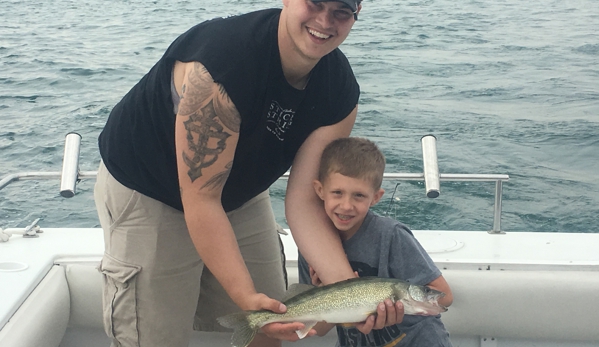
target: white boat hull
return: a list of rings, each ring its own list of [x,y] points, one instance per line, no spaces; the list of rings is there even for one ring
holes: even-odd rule
[[[415,231],[416,236],[435,261],[452,287],[455,299],[449,311],[442,316],[454,345],[463,347],[528,346],[599,346],[599,331],[597,323],[599,299],[599,234],[513,233],[494,235],[482,232],[438,231]],[[96,269],[103,251],[102,231],[98,229],[45,229],[39,238],[27,239],[16,235],[9,242],[0,244],[0,347],[83,347],[108,346],[109,342],[103,331],[101,309],[101,275]],[[229,344],[230,335],[225,333],[194,333],[190,346],[225,346]],[[291,236],[283,236],[290,282],[297,282],[297,250]],[[313,346],[334,345],[335,335],[332,333],[323,338],[311,338],[301,341],[292,346]],[[26,268],[19,270],[19,264],[26,264]]]

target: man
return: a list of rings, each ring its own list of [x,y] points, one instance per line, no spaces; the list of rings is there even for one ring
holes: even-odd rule
[[[283,0],[283,10],[272,9],[201,23],[179,37],[150,71],[114,108],[99,139],[102,161],[95,190],[96,205],[105,235],[106,251],[100,269],[104,275],[104,317],[107,334],[113,339],[113,346],[187,346],[192,326],[198,330],[213,331],[222,329],[214,318],[238,310],[268,309],[278,313],[286,309],[279,301],[285,289],[283,270],[276,225],[268,197],[268,187],[293,164],[286,194],[286,216],[298,246],[325,284],[354,277],[333,227],[327,220],[311,187],[322,149],[332,140],[349,135],[356,119],[359,88],[346,58],[337,48],[346,38],[361,8],[360,0],[329,1]],[[298,340],[294,330],[304,327],[302,323],[274,324],[265,327],[252,346],[278,346],[281,340]],[[365,331],[402,321],[403,309],[388,304],[380,306],[377,319],[371,318],[360,326]]]

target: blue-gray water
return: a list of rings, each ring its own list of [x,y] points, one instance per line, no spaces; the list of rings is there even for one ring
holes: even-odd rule
[[[599,0],[476,1],[430,0],[365,0],[359,20],[342,48],[350,60],[362,88],[358,120],[353,134],[376,140],[388,158],[388,172],[422,172],[420,137],[431,132],[438,137],[439,170],[443,173],[489,173],[510,174],[510,181],[505,184],[502,226],[505,231],[598,232],[599,205]],[[100,159],[95,141],[113,105],[144,75],[176,36],[202,20],[269,7],[281,7],[281,0],[154,0],[103,1],[97,0],[2,0],[0,15],[0,176],[23,171],[60,171],[65,133],[75,131],[82,135],[81,170],[95,170]],[[397,193],[402,200],[391,205],[391,214],[416,229],[490,230],[492,223],[493,183],[441,183],[441,197],[427,200],[422,182],[402,182]],[[57,181],[14,183],[0,192],[0,227],[23,226],[35,218],[42,217],[41,226],[98,226],[92,195],[93,181],[82,181],[74,199],[60,198]],[[284,183],[277,183],[272,192],[277,213],[281,214]],[[388,182],[385,198],[377,207],[378,212],[386,212],[395,183]]]

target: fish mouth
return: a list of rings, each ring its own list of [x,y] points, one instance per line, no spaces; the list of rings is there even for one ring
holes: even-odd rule
[[[448,307],[441,305],[437,303],[436,302],[434,306],[438,308],[440,311],[440,313],[446,312],[448,311]]]
[[[441,312],[445,312],[449,309],[447,307],[442,305],[438,303],[438,300],[446,296],[447,295],[443,292],[436,291],[436,293],[429,296],[428,300],[432,306],[438,308]]]
[[[425,303],[421,303],[424,305],[422,305],[424,309],[429,310],[434,314],[445,312],[449,309],[448,308],[444,306],[439,304],[437,300],[441,297],[438,298],[432,299]]]
[[[412,300],[401,300],[404,305],[404,308],[407,314],[413,315],[428,316],[432,316],[447,312],[448,308],[444,306],[439,304],[436,300],[432,300],[427,302],[417,301],[419,300],[410,299]]]
[[[410,285],[408,290],[409,294],[407,299],[402,300],[406,308],[406,312],[411,312],[408,314],[419,315],[437,315],[447,311],[447,307],[443,306],[438,303],[438,300],[444,297],[445,293],[431,288],[427,286]]]

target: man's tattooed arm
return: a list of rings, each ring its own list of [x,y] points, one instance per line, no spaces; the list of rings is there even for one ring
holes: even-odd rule
[[[193,68],[189,69],[181,88],[180,103],[176,122],[182,122],[182,127],[179,131],[185,133],[185,145],[179,142],[181,158],[186,167],[187,174],[192,183],[205,175],[200,189],[221,190],[228,177],[233,164],[232,160],[241,122],[239,114],[222,85],[215,83],[209,73],[201,63],[193,63]]]
[[[238,246],[234,231],[222,204],[222,190],[230,174],[239,137],[241,122],[239,113],[225,91],[212,77],[202,64],[176,62],[173,71],[174,86],[180,95],[180,104],[175,121],[175,137],[178,175],[185,221],[190,237],[200,257],[233,300],[241,307],[253,308],[252,304],[263,296],[257,293]]]

